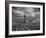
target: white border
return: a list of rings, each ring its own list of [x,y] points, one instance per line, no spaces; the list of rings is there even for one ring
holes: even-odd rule
[[[43,6],[41,5],[28,5],[16,4],[9,4],[9,35],[15,35],[26,34],[34,34],[39,33],[43,33],[43,16],[42,18],[43,14]],[[36,30],[26,31],[12,31],[12,7],[31,7],[40,8],[40,30]]]

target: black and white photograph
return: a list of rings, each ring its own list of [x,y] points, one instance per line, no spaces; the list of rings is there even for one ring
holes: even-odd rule
[[[37,8],[33,7],[35,8],[31,7],[12,7],[12,31],[23,31],[36,30],[40,30],[40,8]]]
[[[9,7],[7,14],[9,15],[8,18],[8,29],[7,27],[8,33],[7,31],[9,37],[10,36],[23,36],[26,35],[24,36],[30,35],[28,36],[32,35],[30,36],[37,35],[44,35],[44,15],[43,17],[44,13],[44,5],[43,7],[44,3],[40,3],[30,2],[31,3],[27,2],[22,2],[24,3],[20,2],[22,3],[9,3],[8,9]]]

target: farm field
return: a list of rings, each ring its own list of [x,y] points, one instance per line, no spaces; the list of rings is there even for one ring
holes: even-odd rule
[[[22,31],[33,30],[40,30],[40,23],[32,23],[34,24],[30,23],[32,24],[26,24],[20,23],[16,23],[11,26],[13,27],[12,30],[15,31]]]

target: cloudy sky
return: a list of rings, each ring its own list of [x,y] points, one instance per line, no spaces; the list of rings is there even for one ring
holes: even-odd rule
[[[29,8],[25,7],[13,7],[13,12],[16,13],[20,13],[20,15],[23,15],[35,17],[36,15],[40,14],[40,8],[35,8],[27,7]]]

